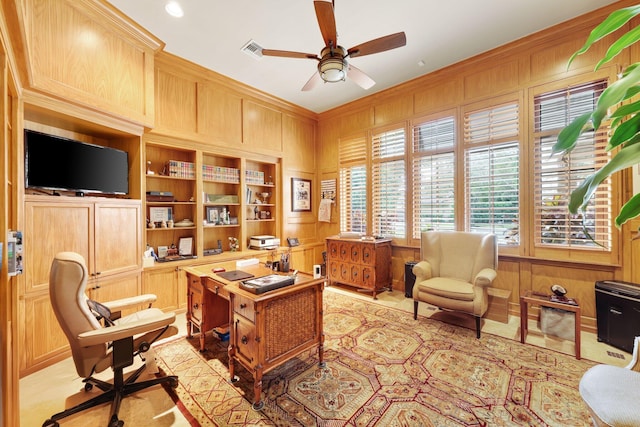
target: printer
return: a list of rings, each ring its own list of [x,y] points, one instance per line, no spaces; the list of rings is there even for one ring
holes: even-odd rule
[[[274,236],[270,235],[260,235],[256,236],[251,236],[250,240],[249,249],[275,249],[280,246],[280,239]]]

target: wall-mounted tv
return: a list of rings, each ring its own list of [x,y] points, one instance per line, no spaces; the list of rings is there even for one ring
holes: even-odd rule
[[[25,171],[26,187],[38,189],[68,191],[79,193],[128,194],[128,156],[127,152],[113,148],[100,146],[30,130],[25,130],[24,138],[25,144]]]

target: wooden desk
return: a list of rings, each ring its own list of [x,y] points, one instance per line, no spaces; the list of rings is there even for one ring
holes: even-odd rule
[[[187,318],[188,327],[199,325],[201,349],[204,349],[204,331],[226,323],[230,324],[229,363],[229,372],[231,381],[237,381],[235,374],[235,362],[240,363],[251,372],[254,378],[254,394],[253,407],[258,411],[265,404],[261,400],[263,374],[305,351],[317,345],[320,366],[323,366],[323,346],[324,340],[322,314],[324,278],[314,279],[309,274],[298,273],[295,284],[261,294],[254,294],[240,288],[239,283],[226,280],[211,272],[211,268],[201,267],[186,270],[190,288]],[[274,273],[269,268],[252,266],[240,269],[257,277]],[[203,290],[202,304],[198,306],[198,289]],[[221,314],[225,307],[227,315],[225,319]]]
[[[525,343],[528,330],[528,308],[529,304],[559,309],[575,313],[575,353],[576,359],[581,359],[581,337],[580,333],[581,329],[581,310],[579,305],[566,304],[564,303],[550,301],[550,297],[533,295],[531,291],[528,291],[520,297],[521,339],[521,343]]]

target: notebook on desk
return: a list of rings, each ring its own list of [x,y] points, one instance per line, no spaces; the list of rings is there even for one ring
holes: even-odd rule
[[[232,271],[218,272],[216,274],[224,279],[231,281],[237,281],[247,279],[254,277],[255,276],[251,274],[240,270],[234,270]]]

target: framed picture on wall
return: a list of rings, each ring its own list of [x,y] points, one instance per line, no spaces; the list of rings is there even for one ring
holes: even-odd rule
[[[304,179],[298,178],[291,178],[291,186],[292,212],[311,211],[312,204],[311,193],[311,180]]]

